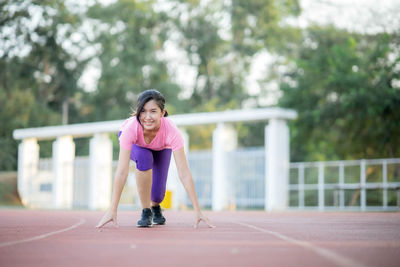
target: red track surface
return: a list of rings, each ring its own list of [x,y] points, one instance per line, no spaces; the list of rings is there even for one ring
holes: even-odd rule
[[[100,231],[94,228],[104,212],[74,211],[48,211],[12,210],[2,209],[0,213],[0,266],[135,266],[256,266],[400,266],[400,213],[351,213],[289,212],[281,213],[251,212],[204,212],[218,228],[211,229],[202,224],[199,229],[192,229],[193,212],[164,211],[168,224],[145,229],[134,227],[141,213],[137,211],[120,211],[118,217],[120,226],[117,230],[110,224]]]

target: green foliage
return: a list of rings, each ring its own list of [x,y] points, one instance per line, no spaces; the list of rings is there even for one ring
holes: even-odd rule
[[[15,89],[7,94],[4,90],[0,91],[0,120],[2,124],[0,128],[0,142],[1,146],[0,155],[0,170],[12,170],[16,169],[17,163],[17,141],[13,139],[12,134],[14,129],[43,126],[54,124],[59,121],[60,116],[41,104],[35,101],[35,97],[31,91]]]
[[[393,87],[393,82],[399,79],[400,72],[398,66],[400,60],[398,48],[398,37],[384,33],[371,36],[352,34],[332,28],[322,28],[314,27],[305,31],[303,43],[298,46],[297,53],[290,55],[296,65],[284,74],[281,85],[284,95],[280,101],[281,106],[296,109],[299,113],[299,119],[292,123],[291,132],[292,144],[291,154],[294,161],[392,157],[398,157],[400,153],[400,113],[398,108],[400,104],[400,89]]]
[[[170,81],[167,68],[165,62],[157,58],[157,54],[163,46],[168,30],[165,23],[167,19],[166,14],[153,12],[152,2],[134,1],[117,1],[116,3],[106,6],[97,4],[89,8],[87,14],[90,19],[94,20],[93,30],[96,35],[95,39],[91,41],[92,46],[99,45],[100,49],[94,57],[100,61],[101,67],[101,76],[98,83],[98,90],[89,96],[89,104],[93,107],[86,117],[91,121],[102,120],[119,119],[127,117],[131,112],[130,107],[135,108],[136,100],[139,93],[146,89],[155,88],[162,92],[172,106],[176,104],[177,96],[180,91],[180,87]]]
[[[245,82],[250,70],[250,64],[257,53],[268,51],[282,59],[282,63],[275,65],[266,79],[278,82],[284,94],[279,103],[280,106],[294,109],[299,112],[299,119],[291,124],[291,153],[293,161],[359,158],[399,157],[400,137],[399,42],[399,33],[368,35],[353,34],[330,27],[312,27],[303,30],[287,25],[285,19],[300,15],[299,0],[209,1],[207,5],[198,0],[169,0],[169,11],[158,7],[159,1],[120,0],[108,5],[96,3],[83,10],[73,12],[68,7],[71,2],[58,0],[16,0],[0,2],[0,137],[0,170],[16,169],[17,142],[12,138],[12,131],[17,128],[61,124],[63,103],[69,103],[69,123],[121,119],[129,116],[139,93],[148,88],[156,88],[165,95],[169,114],[214,111],[241,108],[251,97]],[[193,88],[183,90],[170,76],[174,71],[163,56],[168,41],[182,50],[196,73]],[[235,125],[238,132],[239,145],[246,146],[263,145],[264,124],[240,124]],[[189,129],[192,149],[211,147],[211,137],[214,126]],[[89,63],[97,66],[101,71],[96,90],[91,92],[79,87],[78,82]],[[88,154],[88,141],[77,140],[77,155]],[[51,141],[41,147],[41,155],[51,155]]]
[[[235,2],[226,7],[218,2],[205,6],[200,5],[198,1],[171,1],[172,10],[168,13],[161,11],[155,12],[153,6],[155,2],[119,1],[107,6],[96,4],[89,8],[87,15],[94,23],[93,31],[96,36],[90,43],[95,47],[99,47],[98,52],[93,58],[100,62],[101,74],[97,91],[88,95],[85,118],[90,121],[124,118],[129,115],[130,107],[134,107],[136,96],[147,88],[157,88],[166,96],[168,109],[170,114],[187,112],[223,110],[229,108],[240,108],[244,100],[249,97],[244,83],[252,56],[261,47],[252,45],[245,47],[247,41],[256,45],[260,36],[248,36],[240,48],[239,41],[235,43],[228,39],[221,37],[221,32],[228,29],[221,29],[220,20],[228,16],[235,22],[240,19],[235,15],[238,10],[245,8],[247,12],[258,12],[249,16],[260,16],[260,20],[271,29],[278,26],[279,18],[292,13],[298,1],[287,1],[281,5],[279,1],[271,0],[264,4],[259,1],[251,1],[246,4]],[[170,33],[180,36],[177,45],[185,51],[191,64],[197,71],[192,94],[188,100],[177,98],[182,89],[171,81],[166,63],[157,57],[157,53],[161,51]],[[207,147],[211,139],[212,127],[206,130],[190,130],[192,147]],[[273,17],[266,18],[264,13],[258,10],[259,5],[273,13]],[[229,34],[236,35],[241,31],[247,31],[242,27],[232,27]],[[246,127],[239,127],[241,140],[245,140]],[[251,25],[253,29],[261,25]],[[274,7],[272,12],[269,6]]]
[[[1,145],[0,156],[0,170],[15,170],[17,165],[17,143],[12,137],[12,131],[17,128],[36,127],[57,124],[61,124],[61,106],[63,101],[74,96],[77,89],[77,82],[84,64],[66,50],[62,41],[69,37],[73,32],[75,27],[79,21],[78,17],[71,14],[66,8],[63,1],[8,1],[0,3],[0,36],[7,42],[0,43],[0,112],[1,125],[0,132]],[[35,25],[30,19],[34,11],[41,15],[41,20]],[[6,34],[12,29],[11,34]]]
[[[266,47],[272,50],[278,49],[282,45],[280,42],[282,37],[287,38],[288,36],[285,37],[292,28],[278,25],[285,17],[296,16],[300,15],[300,5],[298,0],[276,1],[278,0],[248,0],[250,1],[233,0],[230,11],[232,19],[232,30],[233,38],[232,43],[234,49],[242,53],[240,54],[252,56],[253,54]]]
[[[192,94],[190,100],[191,106],[204,110],[204,105],[213,99],[217,108],[221,108],[234,101],[236,109],[242,107],[244,101],[250,97],[244,81],[249,73],[250,63],[254,54],[262,50],[267,46],[272,49],[277,49],[281,46],[276,38],[278,33],[286,31],[286,27],[281,27],[278,22],[287,15],[298,15],[299,11],[298,1],[294,0],[287,1],[265,0],[240,1],[234,0],[223,4],[219,2],[213,2],[206,6],[201,6],[195,1],[177,1],[175,8],[177,14],[174,18],[174,24],[182,36],[179,46],[186,51],[191,65],[197,69],[197,74]],[[228,20],[230,25],[224,25]],[[274,47],[270,47],[272,43]]]
[[[1,172],[0,175],[0,202],[2,205],[11,206],[15,207],[22,206],[21,200],[19,198],[17,190],[17,172]]]

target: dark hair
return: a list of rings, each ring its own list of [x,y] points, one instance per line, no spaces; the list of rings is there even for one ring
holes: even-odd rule
[[[154,89],[144,90],[138,97],[137,102],[137,107],[136,111],[131,115],[136,116],[136,117],[139,123],[141,124],[140,119],[140,114],[144,106],[148,101],[153,100],[154,100],[161,110],[162,112],[165,108],[165,99],[163,95],[158,91]],[[167,117],[168,115],[167,111],[165,109],[165,113],[164,117]]]

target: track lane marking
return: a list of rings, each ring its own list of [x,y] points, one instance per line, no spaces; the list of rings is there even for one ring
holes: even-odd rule
[[[0,248],[14,245],[22,243],[25,243],[34,241],[38,240],[57,234],[71,230],[78,227],[84,223],[86,222],[86,220],[82,218],[81,218],[79,222],[67,228],[62,229],[55,231],[50,232],[45,234],[40,235],[25,239],[0,243]]]
[[[310,250],[327,259],[342,267],[364,267],[364,265],[351,259],[331,251],[326,249],[315,246],[311,243],[304,241],[298,240],[284,235],[277,232],[264,229],[250,224],[239,222],[232,222],[249,228],[265,233],[269,234],[288,242],[302,247],[306,249]]]

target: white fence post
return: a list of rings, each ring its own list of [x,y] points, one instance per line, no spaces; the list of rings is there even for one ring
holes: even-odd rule
[[[229,180],[227,176],[227,169],[229,168],[227,160],[227,153],[235,149],[237,145],[237,136],[235,131],[232,126],[222,123],[218,123],[216,128],[213,133],[213,169],[212,192],[212,210],[217,211],[229,208],[230,203],[229,203],[232,198],[231,182]]]
[[[388,205],[387,192],[387,185],[388,187],[387,180],[387,163],[385,159],[382,164],[382,173],[383,191],[383,209],[386,210],[387,210]]]
[[[53,143],[53,204],[54,208],[63,209],[68,209],[72,208],[73,202],[73,167],[75,155],[75,145],[73,141],[72,136],[61,136],[56,139]]]
[[[289,156],[289,130],[285,120],[277,119],[270,119],[268,124],[265,128],[266,164],[265,197],[265,210],[269,211],[276,210],[283,210],[288,208],[288,186]]]
[[[89,209],[93,210],[98,209],[105,209],[109,207],[111,199],[112,183],[112,143],[107,133],[96,133],[90,141],[89,186]]]
[[[24,206],[29,206],[31,201],[33,188],[32,187],[32,181],[36,176],[38,172],[39,150],[39,146],[36,138],[27,138],[22,141],[19,145],[18,150],[18,191],[22,202]]]
[[[360,206],[362,211],[365,211],[366,209],[366,162],[365,160],[361,160],[360,169],[361,174],[360,175]]]
[[[304,199],[304,168],[304,164],[300,164],[299,169],[299,179],[298,183],[299,189],[299,208],[302,209],[303,209],[305,204]]]
[[[325,210],[324,209],[324,201],[325,203],[324,194],[324,165],[321,161],[318,165],[318,209],[321,211]]]
[[[344,187],[344,165],[343,161],[340,161],[339,166],[339,202],[340,210],[344,210],[345,204],[345,199],[343,185]]]

